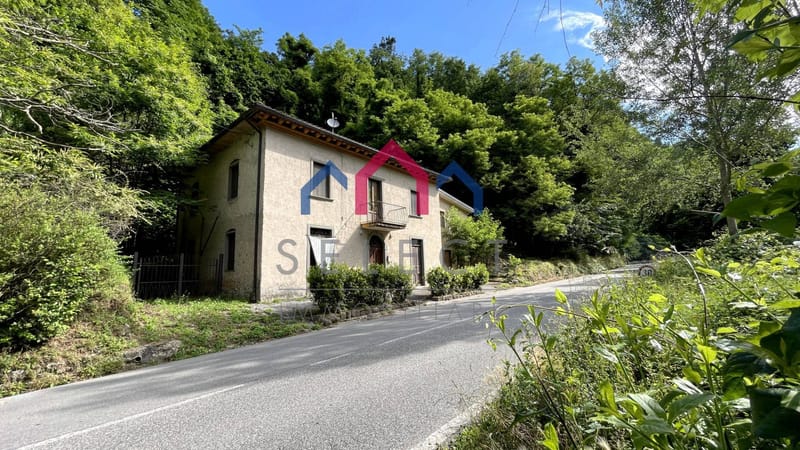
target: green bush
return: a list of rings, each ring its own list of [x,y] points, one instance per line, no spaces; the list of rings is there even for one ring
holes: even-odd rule
[[[405,302],[412,291],[411,275],[405,272],[398,266],[387,266],[374,264],[369,267],[369,278],[372,289],[372,304],[380,304],[387,300],[396,303]]]
[[[469,278],[469,289],[474,290],[480,289],[481,286],[489,281],[489,271],[485,264],[481,263],[465,268],[465,269],[468,274]]]
[[[562,292],[555,292],[558,320],[547,323],[542,320],[550,311],[530,305],[520,333],[505,322],[509,305],[486,315],[501,333],[498,342],[519,348],[515,378],[501,390],[501,396],[456,443],[456,448],[580,448],[582,443],[601,443],[597,448],[634,449],[760,449],[795,448],[800,439],[800,411],[793,407],[800,393],[796,359],[800,351],[800,310],[795,294],[798,285],[800,250],[788,247],[749,264],[711,259],[704,249],[660,262],[656,277],[631,277],[594,293],[590,298],[572,301]]]
[[[318,266],[313,266],[309,268],[307,279],[312,297],[315,304],[320,308],[324,310],[333,310],[345,305],[344,277],[340,272],[337,264],[333,264],[329,269],[324,269]]]
[[[449,270],[441,267],[437,267],[428,272],[426,278],[431,290],[433,296],[440,296],[479,289],[481,285],[485,284],[489,279],[489,272],[486,266],[482,263],[474,266],[469,266],[461,269],[453,270]]]
[[[709,256],[714,259],[724,261],[753,262],[761,258],[778,249],[785,247],[788,242],[788,240],[773,233],[761,230],[750,230],[731,236],[727,233],[719,236],[709,243],[708,252]]]
[[[127,274],[120,262],[115,243],[100,224],[100,219],[93,211],[75,207],[68,198],[41,190],[37,187],[1,182],[0,187],[0,347],[18,348],[41,344],[65,329],[81,310],[91,300],[107,299],[116,295],[129,296]]]
[[[342,265],[339,269],[343,279],[343,285],[345,300],[345,306],[350,307],[372,304],[372,293],[374,292],[371,288],[366,272],[360,269]]]
[[[354,268],[341,264],[332,264],[327,270],[316,266],[310,268],[307,278],[313,300],[317,306],[324,310],[334,310],[338,308],[349,308],[360,305],[379,305],[388,301],[397,302],[404,302],[412,291],[411,276],[396,266],[371,265],[367,271],[358,268]]]
[[[449,294],[454,291],[453,282],[453,276],[451,272],[442,267],[436,267],[429,271],[426,277],[426,279],[430,287],[433,296],[441,296]]]

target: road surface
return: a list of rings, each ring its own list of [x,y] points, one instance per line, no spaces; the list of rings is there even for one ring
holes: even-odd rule
[[[378,319],[345,322],[328,329],[213,354],[0,399],[0,447],[69,449],[104,448],[273,448],[277,449],[312,448],[414,448],[495,389],[500,362],[509,354],[500,347],[494,353],[485,340],[498,332],[473,318],[493,307],[487,294],[452,301],[420,306]],[[575,300],[608,281],[609,275],[597,275],[496,292],[497,304],[529,303],[552,306],[557,286]],[[508,323],[513,325],[525,311],[521,307]]]

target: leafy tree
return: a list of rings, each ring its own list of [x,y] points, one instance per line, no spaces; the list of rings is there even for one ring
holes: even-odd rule
[[[206,85],[208,98],[215,112],[215,125],[219,127],[227,125],[243,107],[244,97],[236,81],[237,69],[247,71],[248,68],[229,60],[232,43],[228,41],[213,17],[199,0],[132,0],[132,4],[135,12],[140,18],[147,21],[155,32],[167,43],[182,45],[188,50],[191,60],[196,66]]]
[[[489,210],[485,209],[476,217],[465,215],[455,207],[451,207],[446,213],[445,219],[446,227],[444,233],[444,242],[448,247],[456,264],[460,266],[471,265],[479,263],[492,263],[496,249],[501,245],[500,241],[504,241],[504,228],[498,220],[494,219]]]
[[[665,0],[660,2],[611,1],[606,10],[607,28],[598,35],[597,41],[604,54],[612,59],[616,72],[625,80],[640,111],[646,111],[651,120],[647,124],[654,134],[691,143],[693,151],[715,155],[719,176],[719,201],[726,206],[733,198],[731,179],[734,171],[743,164],[785,151],[797,134],[786,121],[786,115],[780,100],[787,97],[787,83],[765,80],[754,83],[763,68],[746,62],[743,57],[730,53],[721,43],[726,41],[735,33],[731,23],[723,14],[707,14],[700,16],[688,0]],[[736,221],[729,217],[728,228],[733,235],[737,230]]]
[[[369,52],[369,58],[376,80],[385,80],[390,81],[393,89],[405,89],[405,75],[404,71],[405,63],[404,58],[397,53],[396,48],[396,38],[389,36],[381,38],[380,44],[373,45]]]
[[[322,49],[316,56],[312,72],[313,79],[319,88],[319,115],[310,119],[315,123],[323,123],[331,112],[336,112],[344,126],[342,133],[347,133],[346,127],[355,126],[362,121],[367,108],[367,100],[373,96],[375,85],[374,73],[368,59],[364,51],[347,48],[344,42],[340,40],[333,45]]]

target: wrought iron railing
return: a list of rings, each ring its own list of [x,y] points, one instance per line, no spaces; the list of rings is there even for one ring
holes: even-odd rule
[[[370,202],[368,205],[368,211],[367,215],[363,217],[361,222],[363,227],[370,228],[395,229],[405,228],[408,221],[408,209],[403,206],[382,202]]]

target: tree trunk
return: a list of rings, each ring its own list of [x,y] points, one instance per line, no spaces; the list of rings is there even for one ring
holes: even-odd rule
[[[720,197],[725,208],[732,200],[731,183],[731,168],[727,160],[721,156],[718,156],[720,175]],[[733,236],[738,233],[737,220],[731,217],[726,218],[729,235]]]

